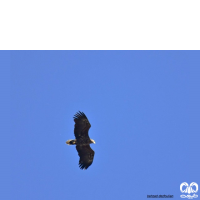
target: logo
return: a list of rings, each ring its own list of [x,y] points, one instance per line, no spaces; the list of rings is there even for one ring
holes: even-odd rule
[[[195,194],[191,195],[193,193],[197,193],[198,189],[198,184],[194,182],[192,182],[189,186],[187,182],[182,182],[184,183],[181,183],[180,187],[180,191],[183,193],[189,193],[186,195],[180,195],[181,198],[186,198],[191,199],[196,198],[199,196]]]

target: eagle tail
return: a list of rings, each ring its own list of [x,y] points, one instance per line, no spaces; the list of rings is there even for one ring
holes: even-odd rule
[[[71,145],[75,145],[76,144],[76,140],[69,140],[65,142],[67,143],[65,144]]]

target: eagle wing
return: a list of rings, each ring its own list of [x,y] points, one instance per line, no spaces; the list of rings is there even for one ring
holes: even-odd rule
[[[76,147],[79,157],[80,157],[79,164],[80,169],[86,169],[92,164],[94,157],[95,152],[91,149],[90,145],[77,145]]]
[[[77,112],[74,116],[75,127],[74,130],[74,134],[76,138],[77,139],[85,137],[83,138],[85,139],[89,139],[89,137],[88,132],[91,126],[90,123],[87,118],[85,114],[84,113],[79,111],[80,112]]]

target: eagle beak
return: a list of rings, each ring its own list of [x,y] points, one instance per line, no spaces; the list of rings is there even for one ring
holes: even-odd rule
[[[95,142],[92,138],[91,140],[93,144],[94,143],[95,145]]]

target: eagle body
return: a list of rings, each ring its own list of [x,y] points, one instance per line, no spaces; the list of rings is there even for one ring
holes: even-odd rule
[[[94,157],[95,152],[91,149],[90,145],[91,143],[95,143],[95,141],[89,138],[89,136],[88,132],[91,126],[89,121],[84,113],[79,111],[74,116],[75,127],[74,128],[74,134],[76,139],[72,140],[68,140],[66,143],[69,145],[76,145],[76,149],[80,158],[79,163],[80,170],[81,169],[86,169],[92,164]]]

